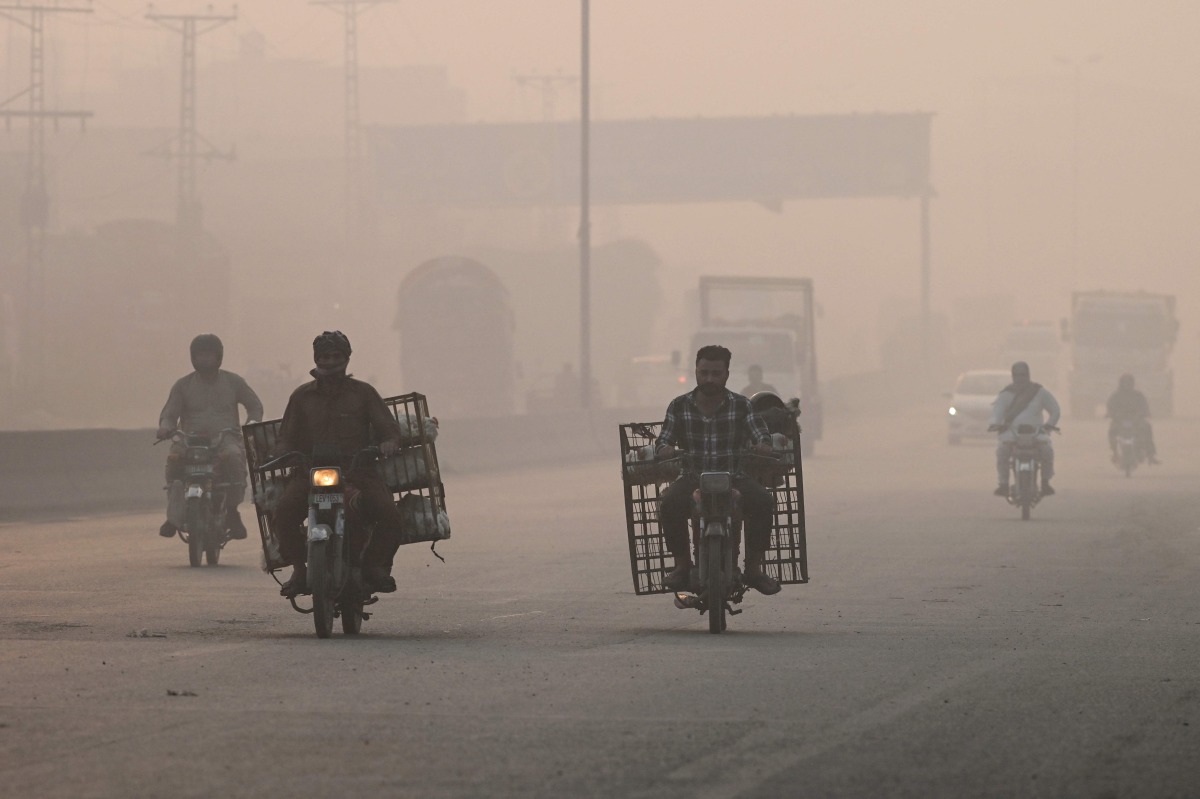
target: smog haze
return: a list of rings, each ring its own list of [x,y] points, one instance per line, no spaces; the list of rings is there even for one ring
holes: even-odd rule
[[[247,376],[277,417],[291,387],[307,379],[314,334],[340,327],[355,344],[351,370],[387,394],[427,391],[435,411],[480,415],[531,410],[579,365],[578,205],[470,207],[392,202],[394,174],[378,167],[373,144],[408,126],[578,122],[580,114],[580,4],[561,0],[512,0],[502,3],[411,0],[360,6],[357,31],[362,158],[361,199],[347,210],[343,6],[249,0],[234,6],[155,3],[149,19],[143,2],[104,0],[85,13],[46,13],[46,110],[90,110],[85,131],[69,116],[47,126],[43,336],[31,349],[26,236],[20,209],[28,178],[29,120],[16,118],[0,140],[0,250],[4,271],[1,428],[153,427],[172,381],[189,371],[187,344],[196,333],[215,332],[225,341],[225,368]],[[611,0],[590,4],[590,96],[592,121],[930,114],[930,362],[919,357],[922,251],[919,200],[895,196],[593,205],[592,367],[603,405],[634,404],[623,387],[631,359],[688,349],[694,327],[696,278],[705,274],[809,277],[815,285],[817,351],[824,381],[913,367],[939,392],[960,369],[1001,366],[999,345],[1009,323],[1068,318],[1073,290],[1157,291],[1178,297],[1179,337],[1172,356],[1179,410],[1197,396],[1200,213],[1200,55],[1191,35],[1200,25],[1200,6],[1182,2],[848,2]],[[402,283],[436,259],[451,259],[478,290],[471,303],[507,302],[493,317],[511,344],[511,401],[454,404],[451,377],[478,373],[473,362],[434,363],[429,386],[403,367],[401,349],[437,347],[406,325],[418,312],[401,313]],[[172,15],[211,15],[196,38],[195,128],[199,135],[194,191],[203,215],[185,269],[178,260],[181,30]],[[2,89],[12,108],[28,108],[31,36],[16,13],[5,25]],[[448,321],[464,330],[483,313],[465,304]]]

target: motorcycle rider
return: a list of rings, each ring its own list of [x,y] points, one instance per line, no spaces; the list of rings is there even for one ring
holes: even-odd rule
[[[1037,444],[1042,476],[1042,496],[1054,495],[1055,491],[1049,483],[1054,473],[1054,455],[1049,433],[1056,426],[1061,414],[1060,406],[1052,394],[1044,387],[1031,381],[1030,368],[1026,362],[1018,361],[1011,366],[1012,383],[1002,390],[993,403],[989,429],[999,431],[999,441],[996,451],[996,465],[1000,483],[994,493],[998,496],[1009,496],[1009,462],[1016,437],[1015,428],[1022,424],[1031,425],[1038,430]],[[1043,423],[1043,413],[1049,414]]]
[[[702,459],[696,466],[702,470],[734,471],[738,454],[752,441],[757,452],[767,454],[772,451],[770,433],[746,397],[726,389],[732,352],[723,346],[709,345],[697,351],[695,370],[697,385],[695,389],[674,399],[667,408],[663,425],[655,446],[656,459],[673,457],[677,445]],[[780,583],[764,571],[763,565],[773,523],[774,503],[771,494],[753,478],[735,475],[734,486],[741,494],[744,519],[746,553],[743,579],[745,584],[767,595],[779,593]],[[668,548],[674,558],[674,568],[665,579],[668,588],[679,591],[687,586],[692,565],[689,525],[692,513],[693,495],[699,484],[699,476],[689,463],[683,474],[664,491],[661,500],[660,520]]]
[[[763,381],[763,368],[757,364],[753,364],[748,369],[747,374],[749,381],[748,385],[740,392],[743,396],[750,397],[757,393],[765,391],[778,394],[778,390],[774,386]]]
[[[176,430],[213,436],[224,429],[239,429],[239,403],[246,409],[247,423],[262,421],[263,403],[240,375],[220,369],[223,358],[223,343],[214,333],[195,336],[190,345],[190,356],[194,371],[174,383],[159,418],[157,436],[159,440],[170,438]],[[226,522],[231,539],[244,539],[248,535],[236,506],[244,500],[247,474],[246,458],[241,434],[227,434],[222,436],[217,449],[214,476],[218,481],[231,484],[226,493],[227,507]],[[186,449],[186,442],[174,441],[169,451],[166,468],[167,485],[183,477],[183,459]],[[179,518],[178,509],[168,508],[168,519],[160,527],[160,535],[170,538],[177,534],[177,528],[170,518]]]
[[[1108,436],[1113,462],[1119,463],[1116,439],[1119,426],[1124,421],[1131,421],[1135,433],[1145,452],[1149,464],[1156,465],[1160,463],[1156,456],[1156,448],[1153,438],[1152,426],[1149,421],[1150,412],[1148,402],[1144,394],[1135,388],[1135,380],[1132,374],[1127,373],[1120,376],[1117,389],[1107,400],[1107,415],[1111,420]]]
[[[398,423],[374,387],[345,373],[352,350],[348,338],[340,331],[325,331],[313,340],[314,359],[313,380],[298,387],[290,397],[280,425],[275,454],[297,451],[308,457],[315,449],[332,451],[346,458],[376,442],[384,458],[396,452],[402,432]],[[375,522],[374,534],[363,556],[363,577],[371,591],[385,593],[396,591],[396,583],[390,575],[394,555],[399,547],[401,518],[391,492],[371,463],[347,472],[344,479],[359,493],[350,502],[351,513],[358,509]],[[278,534],[282,560],[293,567],[293,574],[281,587],[281,595],[290,597],[307,592],[306,538],[302,525],[308,514],[309,470],[295,469],[280,496],[272,518],[272,527]],[[360,547],[363,543],[352,539],[351,546]]]

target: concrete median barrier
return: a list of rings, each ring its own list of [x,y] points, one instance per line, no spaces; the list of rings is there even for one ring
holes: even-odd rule
[[[163,485],[166,444],[154,446],[154,430],[87,429],[83,430],[0,432],[0,522],[165,508]],[[660,420],[663,409],[608,409],[486,419],[442,419],[437,449],[449,498],[453,496],[453,474],[583,461],[603,457],[617,458],[619,423]]]

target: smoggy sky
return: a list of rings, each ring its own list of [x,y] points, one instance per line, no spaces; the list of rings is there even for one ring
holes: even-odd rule
[[[1017,295],[1017,315],[1044,318],[1067,316],[1070,291],[1080,288],[1148,289],[1179,294],[1183,327],[1175,364],[1194,362],[1200,306],[1200,229],[1200,163],[1194,148],[1200,133],[1200,3],[1175,1],[992,0],[597,0],[591,4],[593,116],[603,118],[932,111],[933,121],[933,305],[954,327],[956,302],[993,291]],[[814,276],[822,306],[826,374],[875,368],[889,318],[915,306],[919,265],[916,203],[884,199],[792,202],[776,214],[750,203],[626,208],[597,215],[596,237],[635,236],[650,242],[679,283],[666,286],[668,297],[678,297],[700,271]],[[360,16],[360,60],[363,66],[443,65],[450,84],[464,92],[467,120],[504,121],[542,118],[541,96],[513,80],[519,74],[579,71],[580,4],[572,0],[400,0],[375,6]],[[147,68],[162,72],[161,91],[153,98],[167,128],[176,118],[179,37],[146,20],[142,2],[102,0],[91,15],[55,15],[48,28],[50,105],[95,108],[94,126],[122,124],[103,108],[104,96],[124,69]],[[236,59],[246,35],[262,34],[268,58],[309,60],[337,67],[342,60],[342,25],[336,10],[304,2],[242,0],[236,21],[200,38],[199,66]],[[0,88],[9,96],[26,85],[26,32],[6,22]],[[231,117],[220,85],[201,84],[201,127],[211,140],[227,141]],[[577,117],[579,94],[568,86],[557,95],[557,119]],[[388,96],[363,94],[362,121],[380,118]],[[158,12],[199,11],[204,5],[160,1]],[[483,233],[468,242],[473,246],[516,246]],[[313,107],[312,115],[340,119],[341,106]],[[573,218],[564,210],[563,246],[570,246]],[[567,342],[550,363],[571,356]],[[8,149],[22,149],[24,137],[13,136]]]

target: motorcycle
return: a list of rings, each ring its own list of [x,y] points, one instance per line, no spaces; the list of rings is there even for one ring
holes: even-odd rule
[[[1146,460],[1146,455],[1134,420],[1128,419],[1123,419],[1117,422],[1115,440],[1117,446],[1115,463],[1122,470],[1127,478],[1131,476],[1136,467]]]
[[[1031,510],[1042,499],[1040,474],[1041,468],[1037,438],[1039,431],[1036,425],[1022,424],[1017,426],[1009,460],[1009,492],[1006,498],[1007,503],[1021,507],[1021,520],[1030,520]],[[991,425],[988,431],[1004,432],[999,425]],[[1042,428],[1048,433],[1060,429],[1047,425]]]
[[[294,597],[289,598],[293,608],[299,612],[312,615],[318,638],[330,638],[334,619],[340,617],[343,634],[356,635],[361,631],[362,622],[372,615],[363,609],[379,600],[363,579],[362,554],[370,540],[369,523],[360,548],[350,546],[351,532],[364,522],[356,512],[348,512],[356,490],[343,479],[342,458],[316,455],[307,460],[300,452],[288,452],[262,465],[257,471],[261,473],[308,460],[309,491],[307,535],[307,592],[312,595],[312,608],[299,607]],[[379,447],[367,447],[354,455],[346,472],[352,472],[361,464],[379,460]]]
[[[709,633],[718,634],[726,630],[727,616],[738,615],[744,611],[732,607],[741,603],[748,589],[738,568],[742,521],[740,492],[733,486],[735,473],[727,471],[706,471],[699,474],[699,486],[693,491],[692,533],[693,565],[689,579],[689,590],[675,592],[674,603],[678,609],[696,609],[708,615]],[[778,458],[744,453],[741,458],[737,475],[743,475],[749,462],[768,468],[783,469]],[[685,460],[690,456],[682,453],[681,458]]]
[[[169,506],[176,515],[182,507],[181,518],[172,519],[178,530],[178,535],[188,546],[190,567],[199,567],[205,559],[210,567],[218,565],[221,550],[231,539],[227,525],[227,499],[226,490],[231,484],[214,482],[217,454],[224,435],[240,435],[240,430],[226,429],[211,436],[175,430],[170,439],[184,445],[182,479],[173,480],[169,487]]]

